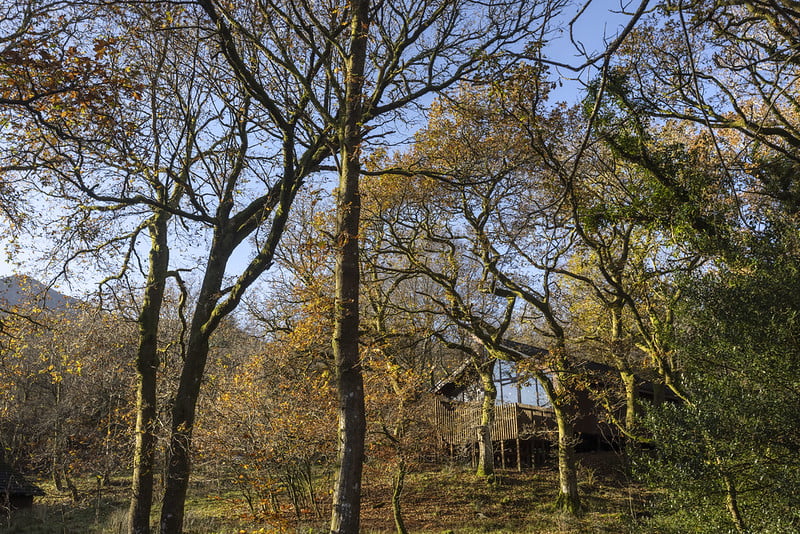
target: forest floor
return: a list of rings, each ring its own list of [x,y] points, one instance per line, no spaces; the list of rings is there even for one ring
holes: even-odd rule
[[[588,453],[580,455],[579,484],[585,510],[579,518],[567,517],[556,511],[553,505],[557,488],[557,472],[552,466],[518,472],[514,470],[500,470],[492,484],[477,478],[467,466],[429,466],[408,475],[402,499],[403,519],[409,532],[447,534],[496,533],[608,533],[648,532],[638,519],[645,517],[649,493],[627,481],[613,453]],[[124,478],[110,480],[98,493],[94,479],[78,480],[83,499],[75,504],[69,494],[58,492],[46,483],[41,483],[49,495],[38,500],[32,509],[16,511],[9,517],[0,517],[0,533],[39,534],[60,534],[123,533],[127,508],[128,483]],[[186,534],[325,533],[330,506],[328,501],[321,503],[321,518],[314,518],[307,512],[299,521],[287,506],[286,514],[254,518],[238,492],[215,489],[205,483],[194,488],[187,503],[185,530]],[[395,532],[391,500],[391,472],[370,472],[369,466],[365,473],[362,506],[362,532],[373,534]]]

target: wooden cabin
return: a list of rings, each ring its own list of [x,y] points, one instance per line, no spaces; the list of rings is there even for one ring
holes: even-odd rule
[[[552,408],[542,407],[516,403],[496,404],[491,434],[494,446],[495,462],[498,466],[521,469],[542,465],[545,461],[555,430]],[[452,401],[439,397],[434,404],[434,419],[442,440],[452,457],[462,456],[475,461],[477,442],[477,428],[480,424],[481,416],[481,402]]]
[[[45,494],[43,490],[34,484],[30,483],[7,463],[0,461],[0,508],[7,511],[15,509],[31,507],[35,496],[42,496]]]
[[[533,378],[521,378],[513,363],[497,360],[495,368],[495,384],[498,394],[495,406],[495,419],[491,431],[495,452],[496,466],[521,468],[541,465],[557,437],[553,411],[541,385]],[[482,392],[478,375],[471,360],[466,360],[432,389],[437,398],[434,409],[434,419],[443,441],[451,456],[474,456],[477,445],[477,428],[480,424]],[[610,450],[618,445],[620,438],[618,429],[607,421],[605,410],[598,405],[589,390],[575,391],[578,412],[574,425],[577,440],[574,448],[579,452]],[[578,365],[586,376],[587,382],[595,392],[615,388],[611,385],[618,377],[617,371],[611,367],[597,362],[585,361]],[[540,356],[544,349],[516,342],[509,342],[514,350],[532,356]],[[654,399],[654,383],[641,379],[638,385],[640,399]],[[666,400],[677,400],[669,394]]]
[[[556,435],[556,427],[552,409],[540,385],[532,380],[522,381],[512,364],[497,360],[495,367],[495,383],[498,391],[491,434],[494,446],[495,466],[520,469],[543,465]],[[475,462],[477,453],[477,430],[481,420],[482,392],[478,375],[471,360],[466,360],[432,389],[436,399],[433,410],[435,423],[440,433],[440,437],[450,455]]]

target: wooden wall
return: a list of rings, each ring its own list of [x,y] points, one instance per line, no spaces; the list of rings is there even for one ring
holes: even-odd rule
[[[553,409],[515,403],[495,405],[495,418],[492,428],[492,441],[500,441],[522,439],[528,439],[542,433],[552,432],[554,425]],[[434,421],[443,441],[449,444],[460,445],[476,442],[476,428],[480,425],[481,417],[481,404],[477,402],[460,402],[437,399],[433,401]]]

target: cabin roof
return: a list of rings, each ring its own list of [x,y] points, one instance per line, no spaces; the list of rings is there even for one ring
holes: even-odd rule
[[[471,357],[466,357],[461,364],[456,368],[446,377],[440,380],[432,389],[433,393],[441,395],[450,398],[455,397],[471,384],[478,380],[478,375],[475,369]],[[546,349],[523,343],[509,340],[505,340],[501,343],[510,349],[530,357],[543,355],[547,353]]]
[[[4,462],[0,461],[0,493],[18,496],[43,496],[45,493],[41,488],[29,482],[19,473],[8,464]]]
[[[479,379],[471,358],[467,358],[446,377],[440,380],[432,389],[433,393],[449,398],[454,398]],[[606,364],[585,359],[575,363],[576,369],[580,369],[597,378],[607,374],[612,374],[617,372],[615,368]],[[502,345],[527,357],[538,357],[548,354],[547,350],[536,346],[511,340],[503,340]],[[654,377],[637,375],[637,388],[640,394],[653,397],[654,386],[651,381]],[[678,398],[670,391],[666,391],[667,400],[675,400]]]

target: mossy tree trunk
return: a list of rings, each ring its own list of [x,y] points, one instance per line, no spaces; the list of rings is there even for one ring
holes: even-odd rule
[[[574,448],[575,436],[570,416],[564,408],[555,403],[553,405],[558,431],[558,450],[557,454],[559,471],[559,492],[556,502],[556,508],[577,516],[581,511],[581,503],[578,490],[577,475],[577,467]]]
[[[169,262],[169,251],[167,239],[167,224],[170,218],[170,214],[162,210],[153,215],[149,228],[151,247],[149,254],[149,269],[144,296],[138,319],[139,339],[136,359],[137,385],[135,444],[128,532],[132,534],[149,534],[153,491],[156,436],[157,402],[158,337],[160,316],[164,295]]]
[[[738,493],[733,476],[728,473],[723,473],[723,481],[725,486],[726,506],[733,522],[736,528],[738,533],[746,533],[748,530],[740,510],[738,502]]]
[[[495,359],[492,358],[478,368],[482,386],[483,395],[480,426],[476,429],[479,454],[476,476],[489,478],[494,476],[494,457],[492,443],[492,428],[495,417],[495,405],[497,393],[494,377]]]
[[[545,391],[552,405],[558,433],[558,448],[557,452],[559,473],[559,493],[555,503],[557,508],[572,515],[579,515],[583,509],[578,489],[577,476],[577,464],[574,447],[576,440],[574,425],[574,419],[577,412],[573,396],[569,390],[571,382],[575,378],[570,371],[571,366],[566,355],[566,350],[562,344],[558,344],[550,350],[552,358],[551,365],[556,371],[551,375],[539,370],[535,375]]]
[[[624,427],[627,440],[629,444],[636,439],[637,433],[638,417],[637,413],[638,409],[638,395],[636,383],[636,378],[633,372],[629,370],[620,370],[619,374],[623,384],[625,399],[625,412]]]
[[[188,329],[188,336],[178,388],[172,404],[172,420],[167,462],[165,487],[160,520],[161,534],[182,533],[186,497],[191,469],[192,439],[197,403],[208,357],[211,338],[223,319],[236,309],[246,291],[272,264],[275,252],[285,228],[290,208],[303,181],[295,173],[290,149],[285,147],[285,164],[282,175],[271,191],[256,199],[238,212],[234,212],[233,195],[243,168],[235,167],[227,178],[229,186],[216,211],[213,239],[207,257],[202,284]],[[257,252],[231,286],[223,289],[223,282],[230,259],[237,247],[257,230],[266,228],[268,235]],[[248,144],[243,140],[240,147],[241,161],[247,151]],[[239,133],[242,138],[247,136],[244,119]],[[286,144],[292,144],[288,138]]]
[[[220,292],[225,263],[214,252],[220,245],[215,239],[198,301],[189,331],[189,337],[178,387],[172,406],[172,421],[167,462],[167,470],[160,522],[160,532],[164,534],[181,533],[185,508],[185,501],[191,469],[191,444],[196,412],[196,406],[209,350],[209,340],[212,330],[207,327],[216,301],[214,296]]]
[[[611,357],[618,372],[623,385],[625,400],[625,409],[622,427],[626,442],[629,446],[636,438],[638,404],[636,381],[635,375],[628,360],[628,356],[623,337],[623,311],[625,303],[620,297],[609,304],[611,315],[610,337]]]
[[[407,468],[405,460],[401,457],[398,463],[397,472],[393,478],[392,499],[392,508],[394,521],[397,534],[408,534],[403,520],[401,506],[401,498],[404,487],[405,479],[407,472]]]

